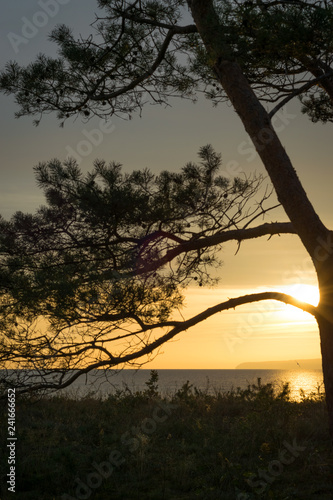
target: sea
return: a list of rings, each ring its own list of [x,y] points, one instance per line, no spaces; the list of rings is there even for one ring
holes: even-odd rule
[[[302,369],[288,370],[252,369],[157,369],[158,379],[157,383],[160,394],[164,396],[171,396],[186,384],[210,394],[221,392],[225,393],[238,390],[236,388],[245,389],[253,385],[271,383],[276,391],[282,390],[284,384],[289,383],[291,400],[300,401],[303,397],[324,392],[322,369],[306,370]],[[143,369],[136,370],[132,369],[124,369],[118,372],[110,370],[96,370],[86,375],[80,377],[68,388],[64,390],[69,397],[80,398],[88,395],[103,398],[118,391],[127,390],[133,393],[147,389],[146,383],[150,378],[151,370]]]

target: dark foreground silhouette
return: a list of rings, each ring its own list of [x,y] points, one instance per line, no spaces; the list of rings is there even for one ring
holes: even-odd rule
[[[300,402],[290,402],[288,384],[276,392],[271,385],[254,385],[245,390],[212,394],[193,388],[189,382],[171,396],[159,396],[157,372],[152,372],[144,391],[133,393],[127,387],[102,400],[91,395],[81,400],[58,397],[43,399],[18,399],[16,403],[16,500],[123,499],[171,500],[216,499],[249,500],[258,498],[323,500],[333,498],[333,460],[329,437],[326,406],[322,396],[314,393]],[[13,498],[7,483],[8,466],[6,456],[0,466],[2,499]],[[6,450],[7,427],[2,424],[0,433],[2,449]],[[6,409],[3,409],[3,423],[7,420]]]

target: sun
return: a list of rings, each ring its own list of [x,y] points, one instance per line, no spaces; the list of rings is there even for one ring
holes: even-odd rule
[[[301,301],[306,302],[315,306],[317,306],[319,302],[319,290],[316,286],[303,284],[296,284],[285,287],[284,288],[283,292],[292,296]]]
[[[280,290],[282,292],[292,296],[301,301],[308,303],[312,305],[317,306],[319,302],[319,291],[317,287],[312,285],[302,284],[295,284],[282,287]],[[298,308],[291,305],[287,305],[282,309],[280,311],[280,316],[284,318],[285,321],[294,321],[303,322],[314,321],[313,317],[309,314]]]

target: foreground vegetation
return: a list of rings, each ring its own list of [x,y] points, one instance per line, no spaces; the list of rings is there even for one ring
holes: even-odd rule
[[[28,398],[18,400],[16,406],[17,443],[16,448],[17,465],[16,494],[8,492],[6,483],[8,470],[6,451],[0,466],[2,499],[13,498],[17,500],[60,500],[78,499],[167,500],[218,499],[249,500],[258,498],[287,500],[294,499],[324,500],[333,498],[333,457],[330,445],[325,402],[321,396],[314,394],[298,403],[290,401],[288,385],[275,392],[271,385],[254,385],[245,390],[213,394],[193,388],[188,382],[172,396],[162,397],[159,392],[157,372],[152,372],[144,391],[134,393],[125,388],[103,400],[90,396],[78,401],[62,396],[44,399]],[[1,440],[2,450],[6,450],[7,414],[5,408],[2,412]]]

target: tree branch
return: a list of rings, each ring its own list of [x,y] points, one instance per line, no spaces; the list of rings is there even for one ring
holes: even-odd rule
[[[312,87],[321,81],[329,77],[333,76],[333,71],[324,74],[319,77],[314,79],[297,89],[289,95],[278,104],[270,111],[268,115],[270,119],[286,104],[295,97],[310,89]]]
[[[197,30],[195,25],[180,26],[172,24],[163,23],[156,20],[146,18],[138,17],[137,15],[131,14],[123,11],[119,11],[118,14],[124,19],[130,20],[138,24],[145,25],[149,25],[158,28],[172,30],[176,29],[179,34],[184,33],[184,29],[185,30],[191,29],[189,32],[196,32]],[[187,33],[189,31],[185,31]]]
[[[98,95],[94,95],[94,93],[98,88],[101,82],[105,79],[105,74],[96,85],[94,90],[90,93],[89,98],[94,101],[113,99],[137,87],[141,83],[151,76],[155,71],[164,59],[165,55],[173,37],[177,34],[185,34],[194,33],[197,31],[195,25],[188,25],[190,26],[178,27],[172,27],[168,32],[166,36],[159,52],[154,62],[148,70],[140,76],[134,80],[128,85],[118,90],[118,91],[107,94],[108,93],[103,93]]]
[[[111,368],[128,363],[150,354],[165,343],[173,338],[178,334],[186,330],[209,318],[215,314],[226,310],[233,309],[239,306],[265,300],[276,300],[303,310],[317,318],[318,314],[318,308],[308,303],[300,301],[290,295],[274,291],[256,293],[233,298],[209,308],[187,320],[180,322],[175,322],[176,326],[164,335],[137,351],[126,355],[115,357],[110,354],[108,359],[98,361],[84,368],[78,370],[65,381],[60,383],[51,383],[46,381],[29,387],[23,387],[19,392],[24,393],[39,390],[45,390],[50,389],[57,390],[66,388],[82,375],[101,368]],[[162,323],[159,325],[154,325],[153,328],[157,328],[166,325]],[[134,336],[138,332],[133,332]],[[105,353],[109,351],[104,350]]]
[[[284,303],[288,305],[292,305],[317,317],[318,312],[316,307],[310,304],[298,300],[290,295],[279,292],[264,292],[260,293],[247,295],[234,298],[209,308],[188,320],[181,322],[174,328],[166,334],[150,344],[137,353],[130,354],[118,360],[117,358],[114,359],[116,363],[126,363],[145,355],[149,354],[154,350],[181,332],[186,330],[209,318],[215,314],[226,310],[233,309],[238,306],[259,301],[268,300],[276,300]]]
[[[252,239],[268,235],[270,236],[278,234],[297,234],[291,222],[277,222],[275,223],[267,223],[251,228],[230,230],[225,232],[217,233],[213,235],[198,239],[194,239],[179,245],[167,251],[163,257],[149,264],[144,264],[135,270],[135,274],[139,274],[154,271],[170,262],[181,254],[214,246],[230,241],[235,240],[238,242],[245,240]]]

